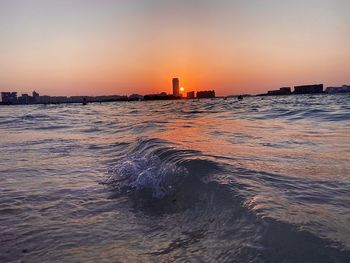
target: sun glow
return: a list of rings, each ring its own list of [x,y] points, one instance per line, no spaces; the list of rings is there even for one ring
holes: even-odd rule
[[[184,87],[180,87],[180,91],[183,92],[184,91]]]

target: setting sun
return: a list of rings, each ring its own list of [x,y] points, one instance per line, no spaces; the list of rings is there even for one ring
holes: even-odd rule
[[[180,87],[180,91],[183,92],[184,91],[184,87]]]

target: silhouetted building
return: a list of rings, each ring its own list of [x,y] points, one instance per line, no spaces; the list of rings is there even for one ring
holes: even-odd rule
[[[267,95],[290,95],[291,93],[291,88],[289,87],[283,87],[278,90],[274,90],[268,91]]]
[[[25,93],[26,94],[22,94],[19,98],[18,96],[18,103],[21,104],[29,104],[30,102],[30,97],[29,95]]]
[[[323,84],[317,84],[313,85],[309,85],[295,86],[294,89],[294,93],[297,94],[310,94],[319,93],[323,93]]]
[[[286,94],[290,94],[291,92],[291,88],[289,87],[283,87],[279,89],[281,90],[280,91]]]
[[[198,91],[196,95],[197,98],[215,98],[215,91],[213,90],[209,90],[211,91]]]
[[[109,96],[99,96],[95,97],[83,96],[73,96],[69,97],[65,96],[40,96],[38,92],[33,91],[33,97],[27,94],[23,94],[17,98],[17,92],[1,92],[1,98],[2,100],[0,104],[49,104],[72,103],[82,103],[85,97],[86,102],[101,102],[122,101],[126,101],[131,100],[126,96],[113,95]],[[144,97],[140,95],[134,94],[135,98],[140,99]]]
[[[44,96],[40,96],[39,99],[39,103],[46,104],[50,103],[50,99],[51,97],[46,95]]]
[[[58,104],[61,103],[67,103],[68,101],[68,97],[64,96],[52,96],[54,97],[50,97],[50,103]],[[76,102],[80,102],[78,103],[83,102],[81,101],[85,98],[81,99],[80,101],[76,101]]]
[[[187,92],[187,98],[190,99],[194,99],[195,97],[195,92],[193,91],[189,92]]]
[[[180,95],[179,90],[179,79],[177,78],[173,78],[172,82],[173,88],[173,94],[174,96],[178,96]]]
[[[1,92],[1,97],[3,105],[4,104],[17,104],[18,102],[17,96],[17,92]]]
[[[350,85],[344,85],[340,87],[327,87],[325,91],[326,93],[330,94],[341,93],[345,93],[350,92]]]
[[[35,91],[33,91],[32,94],[33,99],[33,103],[39,103],[40,102],[40,98],[39,93],[38,93]]]

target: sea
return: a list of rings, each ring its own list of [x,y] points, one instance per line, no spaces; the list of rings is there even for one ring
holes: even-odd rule
[[[240,101],[235,98],[169,101],[147,101],[77,104],[0,106],[0,262],[275,262],[350,262],[350,94],[331,95],[306,95],[263,97],[247,97]]]

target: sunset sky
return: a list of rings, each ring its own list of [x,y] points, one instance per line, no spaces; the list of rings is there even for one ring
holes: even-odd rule
[[[0,91],[30,92],[35,89],[41,94],[56,95],[88,95],[119,94],[171,92],[171,78],[178,77],[187,91],[215,89],[218,95],[249,93],[260,93],[270,89],[301,84],[323,83],[327,86],[334,85],[350,84],[350,0],[147,0],[0,0]]]

